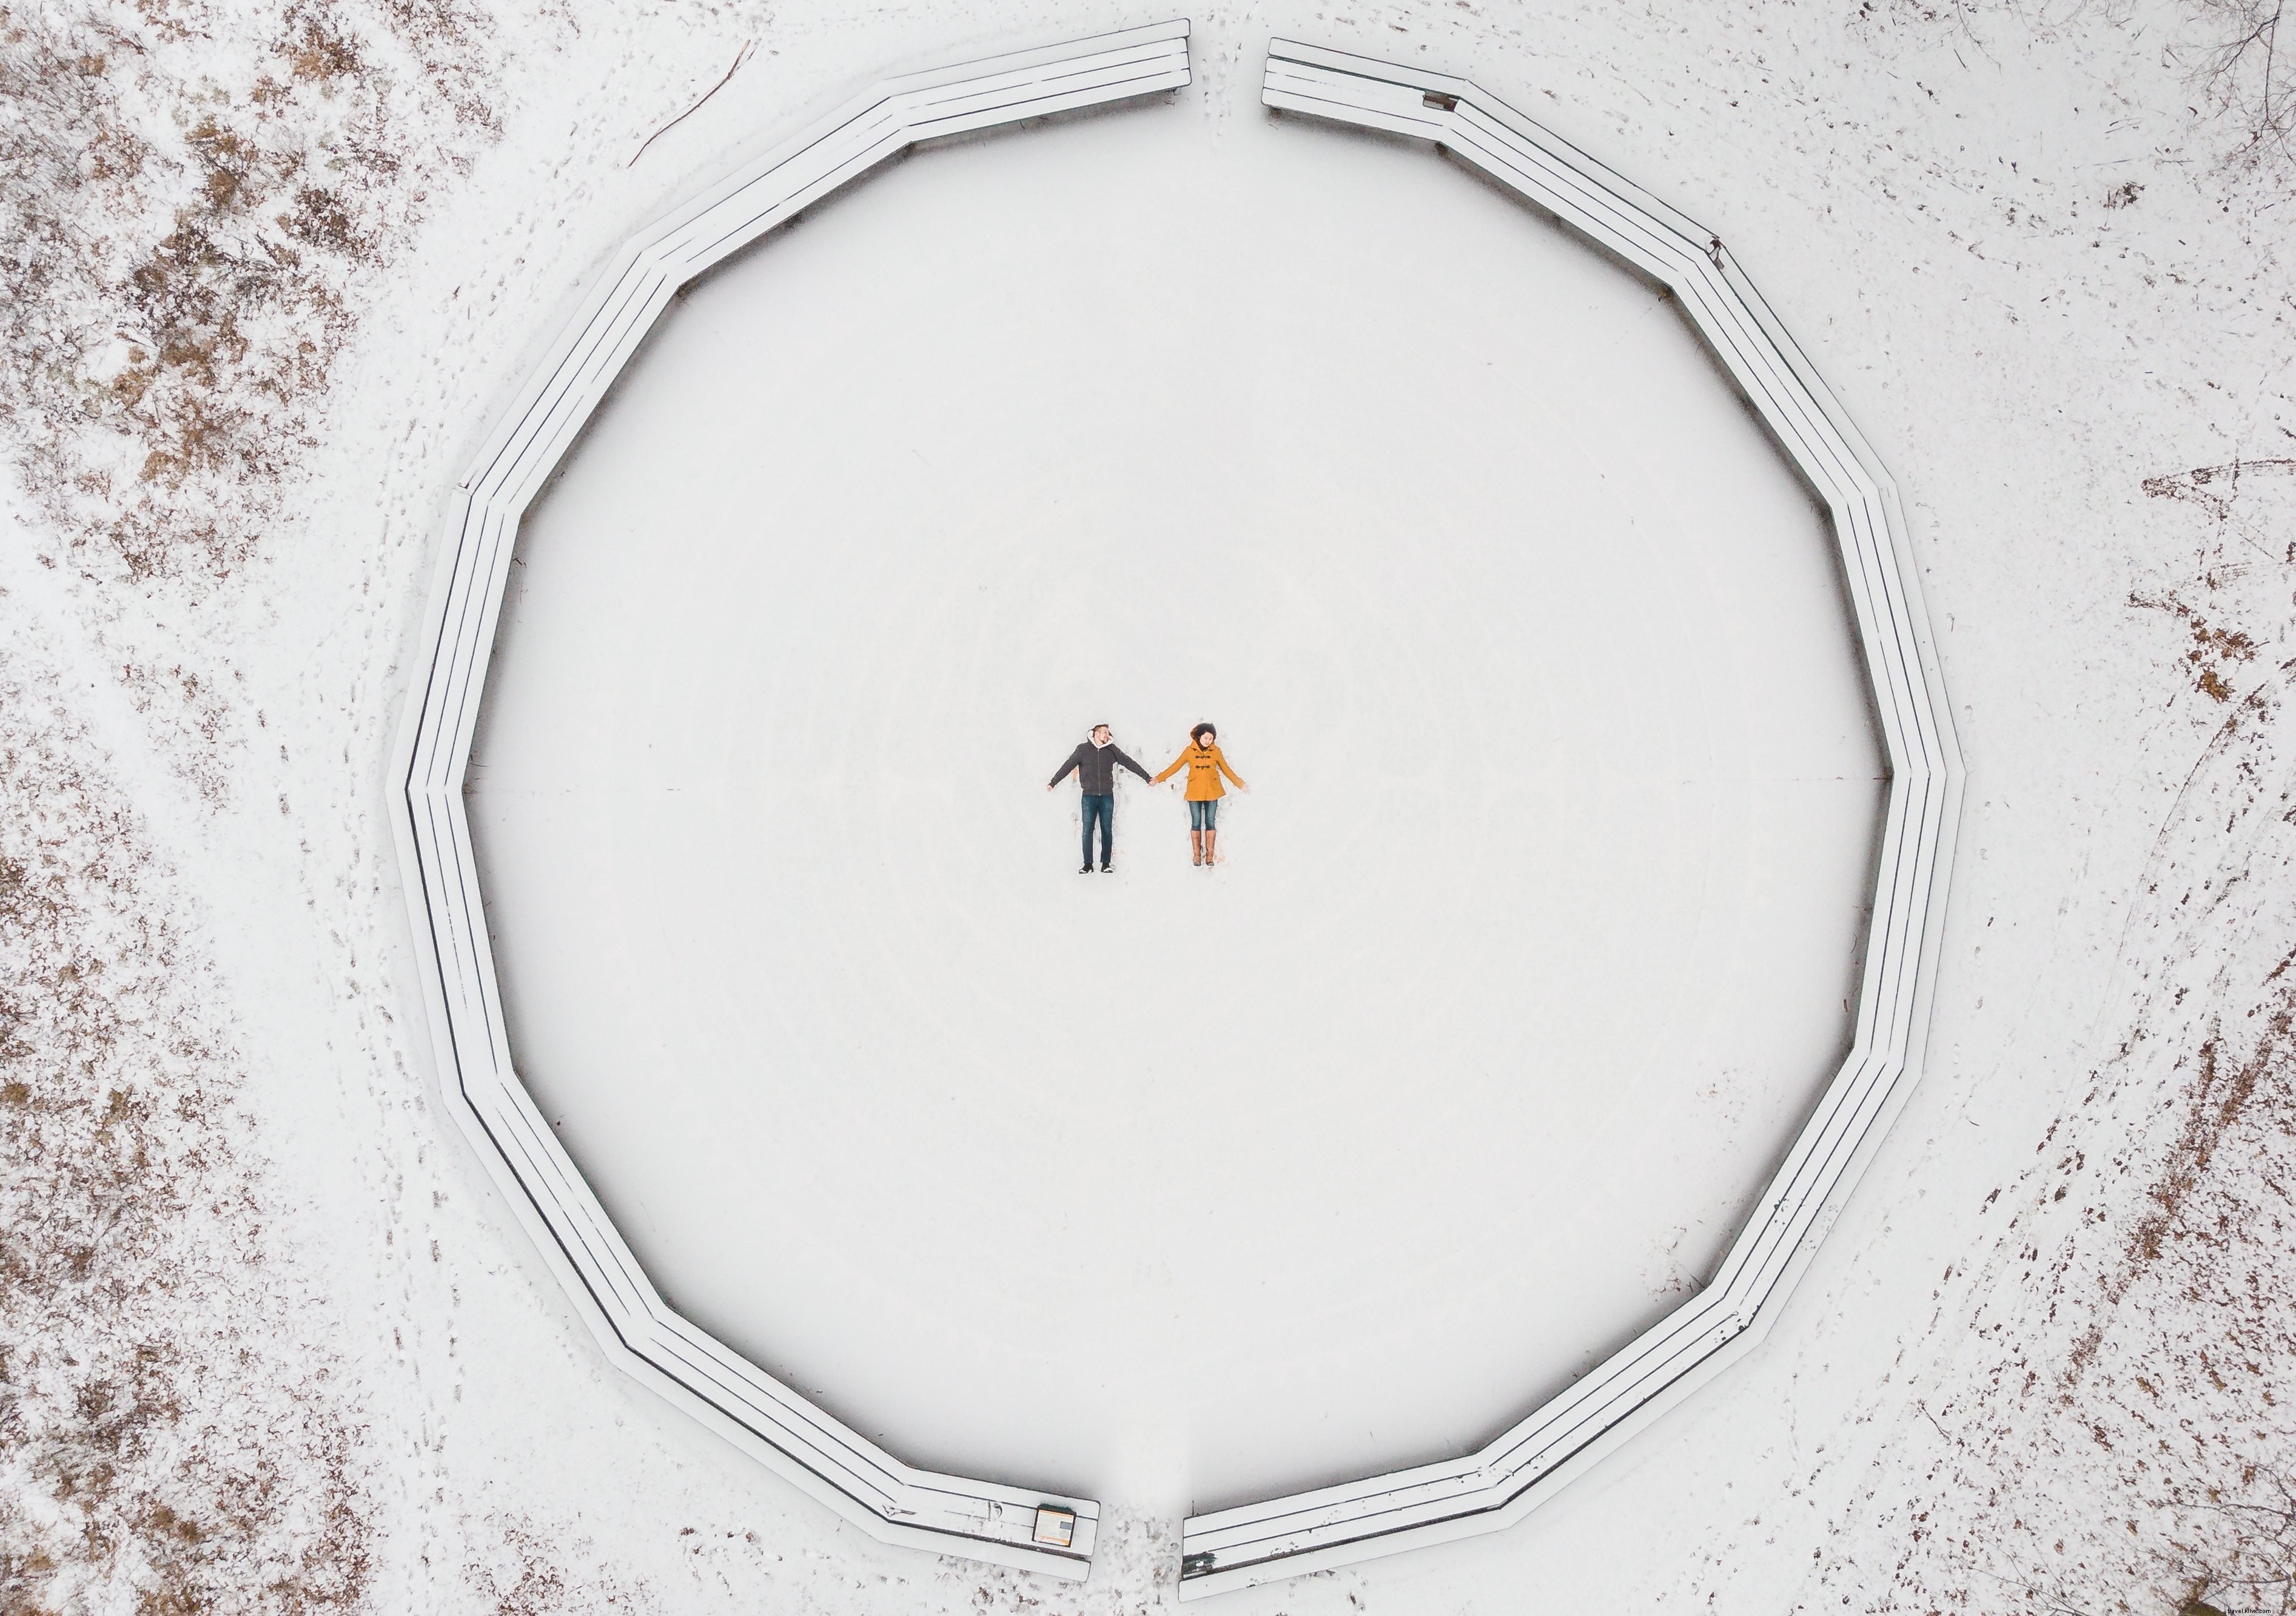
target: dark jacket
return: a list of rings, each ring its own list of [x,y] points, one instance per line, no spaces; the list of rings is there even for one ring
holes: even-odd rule
[[[1113,795],[1116,765],[1120,763],[1144,780],[1150,779],[1149,772],[1111,743],[1103,748],[1087,741],[1078,745],[1052,778],[1051,784],[1058,784],[1072,769],[1078,772],[1083,794],[1091,795]]]

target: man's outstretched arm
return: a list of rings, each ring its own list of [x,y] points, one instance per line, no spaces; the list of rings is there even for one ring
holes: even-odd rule
[[[1114,754],[1115,759],[1123,766],[1129,768],[1144,781],[1153,783],[1150,772],[1120,750],[1115,750]]]
[[[1069,756],[1048,783],[1048,790],[1056,786],[1072,772],[1080,767],[1083,748],[1080,744]]]

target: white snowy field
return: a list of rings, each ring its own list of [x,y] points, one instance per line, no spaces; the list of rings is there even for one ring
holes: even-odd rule
[[[0,536],[0,1607],[34,1612],[1141,1611],[1172,1602],[1176,1506],[1458,1447],[1693,1284],[1834,1051],[1876,768],[1814,521],[1662,308],[1429,152],[1267,120],[1255,96],[1274,33],[1467,74],[1719,232],[1873,439],[1902,488],[1972,780],[1924,1079],[1766,1344],[1511,1533],[1226,1598],[1234,1611],[2076,1611],[2280,1610],[2296,1399],[2287,1169],[2296,1120],[2290,663],[2296,648],[2296,431],[2285,219],[2296,168],[2256,127],[2259,55],[2207,77],[2241,10],[2190,0],[2123,8],[1405,4],[1361,13],[1264,4],[1195,18],[1193,86],[1165,103],[916,155],[693,292],[532,521],[473,788],[521,1062],[673,1299],[907,1455],[1093,1488],[1111,1505],[1093,1581],[1073,1588],[875,1546],[611,1371],[440,1106],[383,795],[453,479],[614,246],[661,208],[886,72],[1155,19],[1108,5],[214,6],[86,3],[16,18],[0,41],[10,482]],[[1176,798],[1127,788],[1114,878],[1074,874],[1072,800],[1041,783],[1094,718],[1154,767],[1206,717],[1248,780],[1216,873],[1186,869]],[[1575,1142],[1649,1153],[1594,1179]],[[1054,1361],[1103,1366],[1093,1384],[1026,1384]],[[720,1216],[772,1237],[684,1239]]]
[[[704,283],[665,324],[524,532],[468,793],[519,1069],[658,1281],[687,1313],[919,1463],[1203,1509],[1475,1447],[1689,1293],[1710,1269],[1847,1046],[1883,781],[1828,527],[1668,301],[1426,150],[1259,118],[1225,131],[1158,103],[917,156]],[[1096,719],[1152,774],[1208,717],[1252,791],[1224,803],[1223,865],[1193,867],[1178,792],[1125,776],[1114,878],[1078,877],[1077,785],[1044,783]],[[1603,603],[1646,602],[1629,628]]]

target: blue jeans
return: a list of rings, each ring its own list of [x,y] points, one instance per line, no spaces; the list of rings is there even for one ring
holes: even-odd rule
[[[1097,818],[1101,833],[1101,865],[1107,865],[1112,860],[1113,794],[1101,795],[1082,794],[1083,821],[1082,841],[1084,864],[1089,865],[1094,862],[1092,853],[1095,823]]]
[[[1215,831],[1218,800],[1188,801],[1191,832]]]

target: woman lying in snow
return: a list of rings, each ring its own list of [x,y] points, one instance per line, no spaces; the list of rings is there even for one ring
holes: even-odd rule
[[[1185,767],[1189,771],[1185,792],[1189,809],[1193,864],[1210,867],[1216,860],[1218,805],[1225,792],[1220,776],[1224,775],[1242,791],[1249,792],[1249,786],[1229,766],[1217,742],[1217,729],[1210,723],[1201,723],[1191,731],[1191,743],[1151,783],[1160,783]]]

